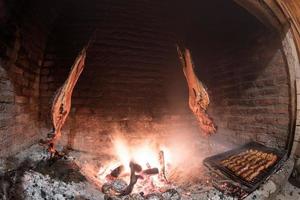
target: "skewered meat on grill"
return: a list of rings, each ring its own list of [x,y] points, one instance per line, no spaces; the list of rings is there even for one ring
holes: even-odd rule
[[[260,150],[249,149],[249,150],[239,153],[221,161],[221,165],[222,165],[227,168],[231,171],[236,175],[242,178],[247,181],[251,181],[262,173],[262,171],[268,168],[274,164],[277,160],[278,158],[276,154],[270,153],[259,151]]]

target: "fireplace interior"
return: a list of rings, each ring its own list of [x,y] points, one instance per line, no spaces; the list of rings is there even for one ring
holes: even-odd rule
[[[0,134],[0,199],[228,199],[233,198],[213,188],[211,173],[202,163],[205,158],[240,146],[249,142],[256,142],[287,153],[282,168],[264,183],[268,189],[271,179],[277,184],[275,188],[283,188],[293,167],[289,143],[293,130],[293,100],[287,60],[282,44],[282,36],[275,30],[262,24],[259,20],[233,1],[155,1],[146,0],[114,1],[18,1],[0,1]],[[59,92],[59,88],[65,85],[77,55],[87,44],[85,64],[71,95],[71,109],[54,148],[63,155],[49,157],[47,146],[40,141],[53,136],[52,105]],[[217,132],[208,134],[199,127],[199,122],[189,107],[189,87],[177,51],[177,46],[190,50],[195,73],[209,95],[210,104],[205,112],[214,123]],[[247,198],[267,199],[275,196],[264,196],[264,192],[255,192]]]

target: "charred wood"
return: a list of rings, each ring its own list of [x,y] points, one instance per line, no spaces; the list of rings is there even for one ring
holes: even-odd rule
[[[152,168],[144,170],[141,172],[146,175],[155,175],[159,173],[159,172],[158,168]]]
[[[142,167],[139,165],[133,162],[130,162],[130,173],[131,171],[130,178],[130,182],[128,186],[121,192],[119,196],[123,196],[128,195],[133,191],[134,186],[137,182],[140,177],[142,179],[143,177],[139,175],[136,175],[136,172],[140,172],[142,171]]]
[[[141,172],[142,171],[142,167],[138,164],[131,161],[129,165],[130,165],[130,169],[131,169],[135,172]]]
[[[168,181],[168,180],[166,176],[165,161],[164,151],[161,150],[159,153],[159,160],[161,168],[161,176],[167,183]]]
[[[121,165],[119,166],[113,170],[112,171],[110,174],[112,177],[116,178],[124,171],[124,167],[125,166]]]

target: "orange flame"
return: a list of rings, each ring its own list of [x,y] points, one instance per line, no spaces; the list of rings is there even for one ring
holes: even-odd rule
[[[114,153],[116,154],[117,160],[113,161],[107,165],[99,171],[99,176],[100,181],[105,182],[107,177],[111,172],[113,170],[122,164],[124,167],[124,169],[122,178],[127,181],[129,181],[129,179],[130,169],[129,165],[130,161],[133,161],[141,166],[143,170],[150,168],[157,168],[160,170],[162,167],[160,163],[159,156],[159,151],[164,151],[165,165],[170,165],[171,158],[170,153],[166,147],[160,147],[152,142],[146,141],[141,144],[135,145],[129,145],[125,139],[121,137],[118,137],[113,139]],[[136,188],[144,188],[143,191],[147,190],[149,188],[149,184],[154,186],[160,187],[164,185],[165,181],[161,180],[158,175],[157,175],[146,178],[146,180],[142,180],[138,181],[134,190],[139,190]],[[150,187],[151,189],[155,189],[154,187]]]
[[[129,161],[133,161],[137,163],[142,166],[143,169],[146,169],[150,167],[155,167],[160,168],[159,157],[159,151],[160,149],[156,146],[158,145],[154,145],[147,141],[142,144],[134,146],[131,146],[127,144],[125,139],[121,138],[116,138],[114,141],[114,146],[116,154],[117,157],[119,162],[125,167],[125,171],[129,173]],[[166,161],[170,161],[170,159],[165,157]],[[165,154],[168,155],[170,154]]]

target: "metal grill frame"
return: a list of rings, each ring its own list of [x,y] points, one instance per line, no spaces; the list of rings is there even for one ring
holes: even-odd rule
[[[206,167],[211,168],[218,170],[227,177],[232,180],[236,182],[249,192],[251,192],[258,188],[260,184],[264,182],[269,176],[275,172],[280,169],[284,162],[287,158],[287,153],[285,150],[281,150],[273,148],[267,147],[265,145],[255,142],[250,142],[246,144],[234,149],[227,151],[226,152],[209,157],[203,160],[203,163]],[[267,169],[266,169],[256,177],[255,177],[253,181],[247,181],[240,177],[236,175],[230,170],[224,166],[220,163],[221,161],[230,157],[230,156],[238,154],[245,151],[249,150],[250,149],[254,149],[268,153],[272,153],[278,156],[278,158],[276,162],[271,166]]]

